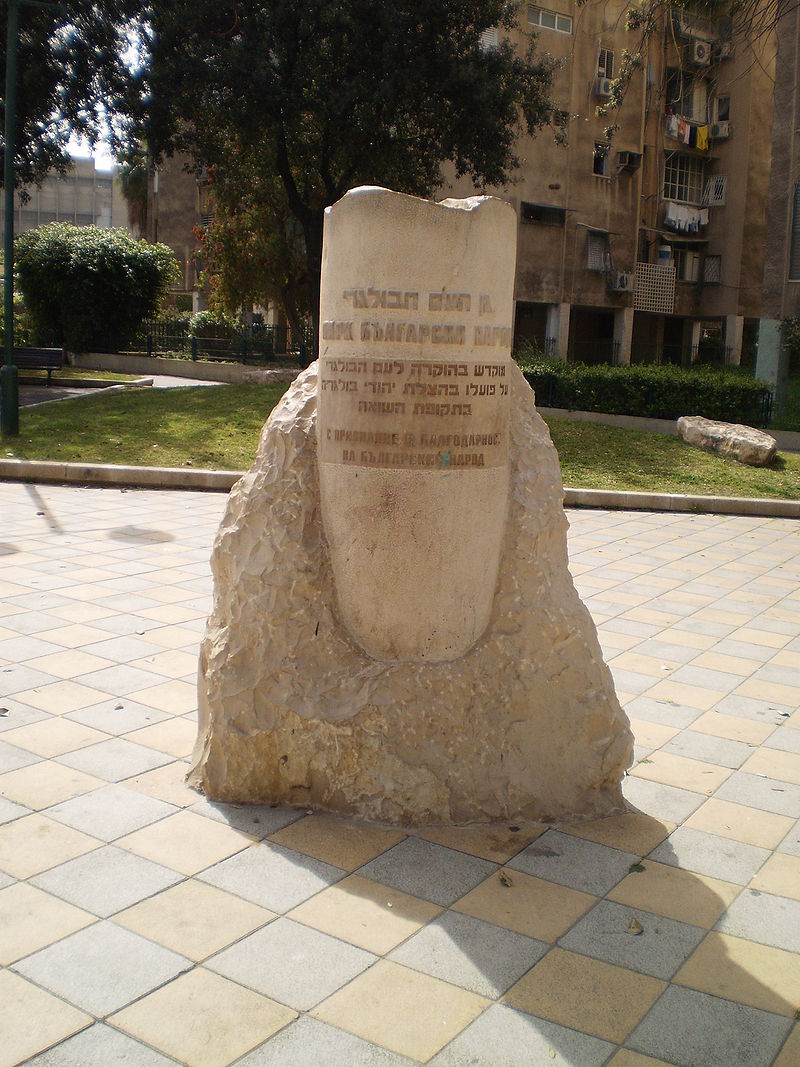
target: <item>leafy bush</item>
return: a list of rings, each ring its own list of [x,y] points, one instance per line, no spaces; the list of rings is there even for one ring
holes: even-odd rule
[[[116,350],[130,341],[142,321],[154,314],[171,284],[178,280],[178,267],[171,250],[165,245],[153,245],[135,239],[125,230],[55,223],[19,235],[15,243],[15,259],[21,290],[36,332],[41,335],[53,335],[68,348],[76,351],[99,350]]]
[[[683,415],[698,414],[708,418],[759,426],[764,424],[766,384],[733,371],[684,369],[668,365],[615,366],[566,363],[550,360],[522,363],[523,373],[535,391],[537,401],[541,406],[674,420]]]
[[[237,324],[235,319],[220,311],[205,310],[198,312],[192,316],[189,325],[189,335],[199,338],[232,339],[237,332]]]

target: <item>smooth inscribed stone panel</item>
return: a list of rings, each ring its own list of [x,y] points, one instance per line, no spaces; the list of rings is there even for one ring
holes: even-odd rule
[[[356,188],[326,212],[323,258],[317,428],[321,506],[341,619],[353,639],[374,659],[393,661],[449,661],[464,655],[486,631],[496,587],[508,507],[509,467],[509,372],[517,221],[511,205],[488,196],[435,204],[377,187]]]

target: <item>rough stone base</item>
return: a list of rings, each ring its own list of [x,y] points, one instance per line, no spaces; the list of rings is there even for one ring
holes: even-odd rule
[[[701,416],[682,416],[677,421],[678,436],[692,446],[727,457],[732,458],[743,464],[758,466],[768,466],[775,458],[778,446],[775,438],[763,431],[744,425],[726,423],[707,419]]]
[[[386,663],[371,659],[351,640],[338,621],[334,587],[320,516],[315,431],[316,368],[313,364],[290,388],[263,430],[254,467],[234,486],[212,555],[216,597],[201,651],[199,678],[200,729],[188,781],[217,801],[282,802],[402,824],[487,822],[512,818],[551,819],[604,814],[622,808],[619,783],[631,760],[632,736],[601,654],[593,621],[578,597],[567,567],[566,523],[557,455],[522,374],[512,366],[511,489],[502,563],[489,626],[477,644],[459,660],[443,663]]]

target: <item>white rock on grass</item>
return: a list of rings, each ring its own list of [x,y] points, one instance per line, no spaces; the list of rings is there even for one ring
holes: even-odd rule
[[[777,442],[772,436],[760,430],[740,424],[733,424],[709,420],[701,416],[684,416],[678,419],[677,426],[678,435],[688,444],[723,456],[732,458],[743,464],[755,466],[768,466],[777,454]]]

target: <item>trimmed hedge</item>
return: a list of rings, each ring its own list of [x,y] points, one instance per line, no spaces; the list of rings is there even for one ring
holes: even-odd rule
[[[544,360],[521,364],[523,373],[535,392],[537,404],[548,407],[674,420],[684,415],[701,415],[707,418],[756,426],[765,426],[770,415],[771,395],[765,383],[733,371],[715,370],[689,370],[670,365],[619,366],[574,364]]]

